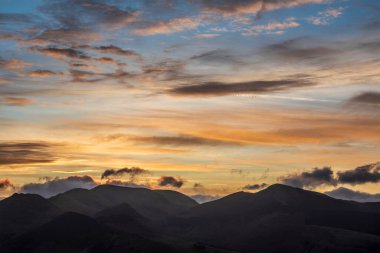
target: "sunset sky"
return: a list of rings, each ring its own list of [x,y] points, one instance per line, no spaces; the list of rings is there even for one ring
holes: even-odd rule
[[[31,183],[45,184],[70,177],[82,178],[89,175],[97,185],[112,180],[158,188],[176,189],[188,194],[221,195],[245,189],[258,189],[264,184],[287,182],[289,178],[309,177],[314,168],[332,167],[334,182],[324,179],[303,186],[324,192],[340,186],[371,193],[379,193],[380,173],[380,138],[380,5],[377,0],[347,0],[135,0],[0,0],[0,196],[6,196]],[[359,181],[340,180],[338,174],[372,163],[366,172],[372,179]],[[128,171],[106,179],[100,177],[106,169],[141,168],[145,171],[135,176]]]

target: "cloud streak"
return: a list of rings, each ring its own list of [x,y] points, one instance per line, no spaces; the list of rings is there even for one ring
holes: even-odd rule
[[[246,0],[226,1],[204,0],[198,0],[204,7],[205,11],[216,12],[225,15],[233,15],[256,14],[259,19],[263,12],[275,10],[283,8],[290,8],[306,4],[318,4],[326,2],[326,0]]]
[[[286,80],[262,81],[254,81],[234,83],[210,82],[195,85],[191,85],[179,87],[174,88],[168,91],[168,94],[175,96],[223,96],[236,94],[253,93],[266,93],[282,91],[298,88],[307,87],[314,85],[315,84],[308,80],[298,80],[284,79]]]
[[[197,18],[181,17],[182,18],[177,18],[169,20],[161,21],[149,21],[141,23],[138,28],[134,28],[133,33],[141,36],[145,36],[161,34],[167,34],[179,32],[187,30],[192,30],[196,28],[200,25],[201,20]]]
[[[187,135],[181,135],[177,136],[151,136],[137,137],[133,137],[130,139],[138,143],[149,144],[180,147],[178,146],[237,146],[242,145],[239,143],[205,138]]]
[[[4,142],[0,144],[0,165],[23,164],[48,163],[55,161],[56,157],[51,153],[51,149],[55,146],[49,143],[39,142]]]

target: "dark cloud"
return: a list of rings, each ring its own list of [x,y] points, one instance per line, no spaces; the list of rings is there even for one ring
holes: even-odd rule
[[[46,47],[32,47],[31,50],[34,51],[38,52],[45,55],[58,58],[65,57],[77,59],[86,60],[88,60],[92,58],[90,57],[82,51],[73,48],[67,47],[61,47],[50,46]]]
[[[75,43],[77,44],[82,42],[91,41],[95,39],[99,39],[100,31],[107,31],[120,28],[135,20],[137,12],[131,9],[124,8],[105,0],[94,1],[82,0],[45,0],[40,9],[41,11],[52,19],[50,27],[34,38],[36,40],[62,43],[67,45]]]
[[[57,76],[61,76],[64,74],[61,72],[57,72],[49,70],[45,70],[41,69],[42,70],[36,70],[29,72],[28,76],[29,75],[31,77],[38,77],[36,78],[43,77],[50,77]]]
[[[322,168],[315,168],[310,172],[303,172],[300,174],[289,175],[284,177],[280,178],[281,183],[295,187],[302,188],[310,188],[310,189],[323,185],[336,185],[337,183],[336,179],[334,178],[334,174],[331,168],[329,167],[324,167]]]
[[[375,183],[380,182],[380,163],[374,163],[376,164],[371,164],[358,167],[353,170],[346,171],[340,172],[337,173],[339,183],[355,185],[360,184],[371,183]]]
[[[97,185],[93,179],[89,176],[71,176],[66,178],[53,178],[55,179],[47,178],[43,178],[44,182],[40,183],[32,183],[26,184],[20,188],[20,192],[25,193],[29,193],[38,194],[42,196],[47,198],[67,191],[73,189],[77,188],[90,189]]]
[[[69,71],[72,77],[72,81],[77,82],[86,82],[91,83],[102,82],[106,82],[110,80],[118,80],[120,84],[121,83],[126,83],[126,79],[129,78],[133,78],[134,74],[119,69],[114,72],[110,73],[100,73],[82,70],[76,69],[70,69]],[[122,66],[124,64],[121,64],[117,63],[118,66]],[[76,67],[87,67],[81,65]]]
[[[44,163],[48,163],[52,162],[56,160],[56,157],[50,151],[56,146],[48,143],[38,142],[6,142],[4,143],[0,143],[0,164],[4,165],[17,164],[23,164]]]
[[[16,188],[14,184],[8,179],[0,179],[0,191],[10,189],[14,190]]]
[[[372,105],[380,105],[380,93],[378,92],[364,92],[349,99],[348,103],[351,104],[355,104]]]
[[[161,80],[167,81],[174,80],[188,79],[189,75],[185,74],[185,69],[186,65],[185,61],[168,59],[166,60],[155,63],[149,64],[142,66],[142,71],[141,76],[146,79]]]
[[[278,43],[267,46],[263,49],[263,53],[265,53],[265,57],[273,57],[277,59],[282,62],[288,62],[311,61],[318,63],[325,63],[333,60],[336,55],[340,53],[340,50],[329,47],[318,45],[314,42],[315,39],[307,37],[301,37],[297,38],[288,40]]]
[[[107,64],[114,64],[118,65],[119,63],[112,58],[108,57],[103,57],[99,58],[96,58],[95,60],[100,63]]]
[[[265,183],[261,183],[263,184],[249,184],[244,186],[243,189],[244,190],[259,190],[267,187],[269,185]]]
[[[108,179],[104,184],[110,185],[114,185],[118,186],[134,188],[149,188],[149,186],[141,184],[136,184],[129,181],[125,181],[112,179]]]
[[[239,65],[244,63],[245,62],[241,61],[239,57],[233,54],[231,54],[228,50],[220,49],[216,49],[218,50],[213,50],[196,55],[193,56],[189,59],[199,61],[204,63],[215,64]]]
[[[169,186],[177,188],[183,187],[181,186],[184,184],[184,180],[179,177],[176,178],[171,176],[161,176],[158,180],[158,185],[161,186]]]
[[[114,54],[120,56],[132,57],[141,58],[142,56],[138,53],[136,51],[132,50],[123,49],[114,45],[108,45],[106,46],[90,47],[90,48],[99,52],[106,53]]]
[[[195,183],[193,186],[193,189],[202,189],[205,187],[203,185],[199,183]]]
[[[98,82],[102,80],[104,80],[104,78],[102,74],[94,73],[95,72],[80,70],[76,69],[72,69],[69,71],[72,77],[72,81],[75,82]]]
[[[364,192],[351,190],[351,189],[341,187],[333,190],[325,193],[327,195],[334,198],[339,199],[354,201],[361,202],[380,202],[380,194],[372,194]]]
[[[171,95],[178,96],[220,96],[236,94],[249,93],[264,93],[282,91],[297,88],[310,86],[315,84],[307,80],[276,80],[274,81],[254,81],[235,83],[208,82],[201,84],[178,87],[170,90],[167,92]]]
[[[179,136],[160,136],[138,137],[132,137],[131,139],[137,142],[142,143],[171,146],[232,146],[241,145],[238,143],[234,142],[222,141],[199,137],[186,135],[181,135]]]
[[[101,179],[104,179],[112,177],[121,177],[125,175],[129,176],[130,180],[130,182],[134,182],[135,178],[140,175],[147,174],[149,173],[149,171],[138,167],[132,167],[130,168],[123,168],[118,170],[110,169],[104,171],[101,176]]]

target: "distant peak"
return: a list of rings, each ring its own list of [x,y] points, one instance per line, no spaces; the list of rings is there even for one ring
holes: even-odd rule
[[[269,190],[289,190],[298,189],[298,188],[283,184],[275,183],[277,184],[273,184],[267,187],[266,189]]]
[[[33,199],[37,200],[41,200],[41,199],[45,200],[46,199],[41,196],[37,194],[21,193],[14,193],[14,194],[9,197],[9,198],[3,200],[17,200],[21,199],[26,200],[33,200]]]
[[[304,192],[305,190],[295,187],[287,185],[277,183],[277,184],[270,185],[270,186],[263,190],[257,193],[264,192],[281,193],[285,193],[289,194],[297,192]]]

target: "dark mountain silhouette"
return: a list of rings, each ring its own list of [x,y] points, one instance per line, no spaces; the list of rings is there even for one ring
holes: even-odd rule
[[[51,198],[50,201],[63,210],[76,212],[92,216],[103,209],[123,203],[127,203],[140,214],[146,217],[154,220],[164,218],[170,215],[174,215],[191,207],[198,205],[194,200],[178,192],[170,191],[158,191],[142,188],[132,188],[109,185],[102,185],[90,190],[80,189],[75,189]]]
[[[336,199],[323,194],[278,184],[256,193],[238,192],[217,200],[202,204],[197,204],[185,195],[172,191],[127,188],[115,186],[100,186],[91,190],[75,189],[48,199],[33,194],[17,194],[0,202],[0,224],[4,224],[0,229],[3,235],[0,245],[0,252],[84,252],[88,253],[105,252],[179,252],[190,253],[201,252],[206,253],[217,252],[266,253],[283,252],[302,253],[306,252],[361,253],[380,252],[380,203],[361,203]]]
[[[153,226],[150,220],[136,212],[131,206],[126,203],[121,204],[105,209],[99,212],[95,215],[96,219],[101,223],[106,224],[111,227],[117,229],[127,232],[147,236],[153,235],[152,226]]]
[[[352,247],[363,252],[371,252],[372,248],[380,248],[379,226],[380,222],[380,214],[378,206],[338,200],[332,198],[322,194],[282,185],[273,185],[255,194],[240,192],[230,195],[224,198],[194,207],[171,219],[169,223],[169,233],[178,234],[187,239],[200,241],[217,246],[248,252],[282,252],[281,250],[286,249],[284,252],[308,252],[312,249],[325,248],[334,252],[346,251]]]
[[[179,252],[161,243],[152,241],[136,235],[131,234],[119,233],[87,216],[75,213],[65,213],[38,228],[32,230],[5,243],[1,249],[1,252],[16,252],[21,253],[26,252],[47,253],[56,252],[54,253],[83,252],[93,253],[100,252],[145,252],[149,253],[174,252]]]
[[[47,200],[40,196],[35,194],[15,194],[10,197],[5,199],[0,202],[0,241],[1,241],[16,234],[24,231],[35,226],[40,225],[48,221],[52,218],[61,213],[58,207],[53,204]]]

